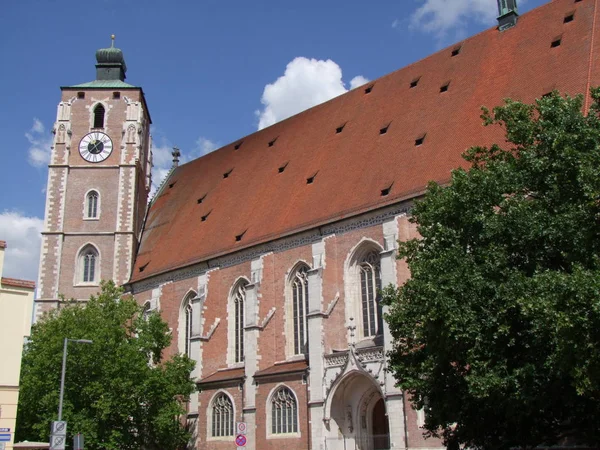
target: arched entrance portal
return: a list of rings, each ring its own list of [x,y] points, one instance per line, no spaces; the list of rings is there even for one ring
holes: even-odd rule
[[[330,394],[332,396],[327,403],[330,413],[326,422],[326,450],[386,450],[390,448],[389,429],[389,424],[384,401],[381,391],[372,378],[359,371],[354,371],[349,373],[340,380]]]

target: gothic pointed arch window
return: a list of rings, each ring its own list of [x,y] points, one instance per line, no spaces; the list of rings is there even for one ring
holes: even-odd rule
[[[100,103],[94,108],[93,115],[93,128],[104,128],[105,118],[105,110],[104,106]]]
[[[236,283],[232,291],[231,299],[233,318],[231,322],[233,326],[232,335],[233,341],[232,345],[233,361],[235,363],[240,363],[244,361],[244,337],[245,315],[245,310],[246,288],[248,283],[244,278]]]
[[[214,397],[211,408],[211,437],[220,437],[233,436],[234,422],[234,412],[233,403],[227,393],[221,392]]]
[[[191,352],[191,343],[193,332],[193,320],[194,322],[192,300],[196,297],[196,293],[194,291],[190,291],[184,298],[181,305],[179,327],[179,347],[180,351],[190,357],[192,357]]]
[[[274,391],[270,399],[270,435],[276,435],[298,433],[298,406],[295,395],[289,388],[283,386]]]
[[[290,280],[291,316],[293,327],[293,355],[297,355],[306,354],[308,350],[308,336],[307,317],[309,305],[308,288],[308,273],[309,267],[305,264],[301,264],[293,271]]]
[[[99,252],[93,245],[89,244],[80,250],[78,257],[77,265],[78,267],[76,272],[78,277],[77,283],[94,284],[98,284],[100,279],[99,268],[100,263]]]
[[[383,329],[382,324],[382,308],[380,302],[381,280],[380,257],[379,252],[373,250],[366,254],[362,259],[359,266],[360,276],[361,305],[362,327],[364,337],[374,336],[381,333]]]
[[[86,194],[85,207],[85,214],[87,219],[97,219],[99,216],[99,193],[95,190],[91,190]]]

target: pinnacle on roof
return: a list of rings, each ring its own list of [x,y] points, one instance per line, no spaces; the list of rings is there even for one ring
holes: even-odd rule
[[[498,8],[499,16],[498,15],[499,29],[500,31],[504,31],[516,25],[518,16],[517,0],[497,0],[498,4]]]
[[[126,72],[127,70],[122,50],[114,47],[115,34],[111,35],[111,47],[99,49],[96,52],[96,58],[97,62],[96,67],[97,71],[96,80],[117,80],[124,81],[126,77]]]

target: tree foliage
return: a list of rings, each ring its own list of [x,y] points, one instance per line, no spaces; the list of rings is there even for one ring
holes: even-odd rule
[[[64,338],[93,340],[93,344],[69,343],[62,419],[67,421],[69,436],[78,433],[84,434],[86,449],[184,449],[190,435],[181,422],[181,415],[185,412],[181,400],[188,398],[195,388],[190,376],[194,363],[187,356],[177,355],[167,361],[161,360],[163,351],[169,346],[171,339],[167,325],[158,314],[151,314],[146,318],[142,317],[141,309],[132,298],[122,297],[122,290],[110,282],[103,282],[101,292],[84,305],[73,302],[50,312],[34,325],[23,355],[17,428],[18,438],[33,441],[48,440],[51,421],[57,419],[61,370]]]
[[[414,205],[411,221],[416,222],[421,238],[399,243],[399,258],[405,258],[413,276],[399,289],[387,288],[383,299],[391,306],[387,319],[396,343],[390,354],[390,364],[400,386],[411,394],[416,408],[425,407],[428,435],[442,435],[448,444],[462,444],[476,448],[508,448],[575,442],[597,445],[600,440],[600,125],[600,89],[592,89],[593,104],[588,115],[582,114],[583,97],[562,97],[556,92],[529,105],[509,100],[491,112],[485,109],[482,117],[486,126],[502,126],[506,134],[505,146],[471,147],[464,155],[471,168],[454,170],[448,187],[430,183],[425,197]]]

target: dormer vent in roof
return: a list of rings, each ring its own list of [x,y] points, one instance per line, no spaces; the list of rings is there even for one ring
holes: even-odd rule
[[[498,6],[499,15],[497,19],[499,24],[498,31],[504,31],[515,26],[517,23],[518,16],[517,1],[515,0],[497,0]]]
[[[237,242],[241,241],[244,235],[247,231],[247,229],[245,230],[240,234],[238,236],[237,234],[235,238],[236,242]]]
[[[174,168],[178,167],[179,161],[179,159],[181,155],[179,148],[175,147],[173,147],[172,155],[173,157],[173,163],[172,167]]]
[[[390,192],[393,185],[393,181],[390,185],[385,188],[381,190],[381,196],[383,197],[389,195]]]
[[[423,144],[426,136],[426,134],[423,134],[423,135],[416,139],[415,142],[415,146],[419,146]]]
[[[175,186],[176,182],[176,181],[170,184],[169,185],[169,189],[173,188]]]
[[[268,143],[268,146],[271,147],[274,145],[278,138],[279,137],[276,137]]]
[[[203,203],[204,199],[206,198],[207,194],[204,194],[202,197],[198,198],[197,203],[199,204]]]
[[[231,169],[224,173],[223,176],[224,179],[228,178],[231,173],[232,173],[233,169],[232,167]]]
[[[386,134],[391,123],[386,124],[384,127],[383,126],[380,130],[380,135]]]
[[[243,140],[241,141],[240,141],[234,145],[234,150],[238,150],[242,145],[243,144]]]
[[[211,213],[213,211],[211,210],[209,211],[205,214],[206,215],[201,216],[201,221],[206,221],[206,220]]]
[[[452,50],[451,57],[454,57],[460,54],[461,48],[461,46],[459,45]]]
[[[315,172],[312,176],[308,177],[306,181],[307,184],[311,184],[313,183],[315,178],[318,173],[319,172]]]
[[[374,86],[374,84],[372,84],[366,87],[364,93],[365,91],[365,95],[366,94],[372,93],[371,92]]]
[[[410,87],[411,89],[416,87],[418,85],[420,78],[421,77],[416,77],[418,78],[413,79],[410,84]]]
[[[288,161],[278,168],[278,173],[282,173],[284,172],[286,168],[289,163],[289,161]]]
[[[446,83],[440,87],[440,93],[443,93],[447,92],[449,88],[450,82],[448,82]]]
[[[338,134],[342,132],[346,124],[347,123],[343,123],[343,124],[336,128],[336,134]]]
[[[150,261],[147,262],[143,265],[139,267],[139,272],[143,272],[148,265],[149,265]]]
[[[569,23],[573,21],[574,19],[574,12],[571,12],[566,15],[563,21],[563,23]]]
[[[562,37],[560,36],[558,37],[556,37],[551,43],[551,48],[555,48],[561,45]]]

